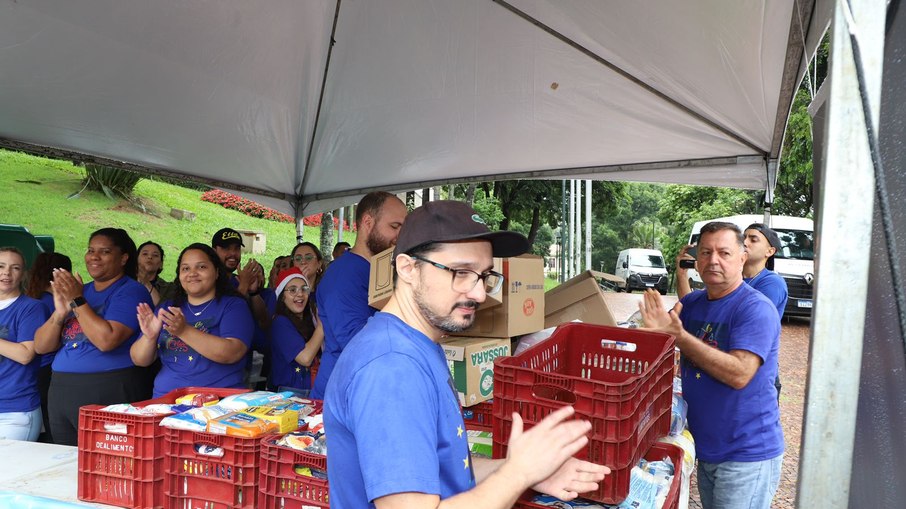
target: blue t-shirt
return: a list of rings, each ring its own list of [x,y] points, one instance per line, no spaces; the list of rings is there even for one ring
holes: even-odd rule
[[[334,480],[330,484],[330,505],[335,509],[374,507],[373,500],[388,495],[407,492],[434,494],[444,499],[475,487],[475,482],[463,419],[442,347],[389,313],[377,313],[351,341],[340,358],[328,383],[324,419],[326,433],[331,444],[328,477]]]
[[[158,338],[158,353],[163,367],[155,378],[153,394],[155,398],[182,387],[202,387],[235,388],[244,387],[244,370],[247,360],[246,355],[233,364],[224,364],[213,361],[199,354],[178,337],[171,336],[166,330],[162,330]],[[247,346],[251,345],[254,327],[252,315],[245,300],[234,296],[224,296],[190,308],[186,302],[180,308],[185,316],[189,326],[211,335],[223,338],[237,338]],[[162,303],[161,307],[172,305],[169,301]],[[201,313],[195,317],[195,312]]]
[[[746,387],[737,390],[715,379],[684,356],[681,362],[683,397],[688,403],[688,416],[689,428],[695,439],[696,453],[701,460],[711,463],[730,461],[753,462],[774,458],[785,450],[774,381],[777,375],[777,360],[779,348],[780,322],[773,304],[762,294],[750,286],[743,284],[728,295],[716,300],[709,300],[705,291],[692,292],[682,299],[683,308],[680,314],[685,330],[721,351],[744,350],[759,355],[762,364]]]
[[[0,413],[15,412],[29,412],[40,406],[40,397],[37,384],[37,371],[40,365],[40,359],[36,358],[26,366],[14,360],[0,356]],[[42,303],[25,295],[21,295],[5,309],[0,310],[0,339],[16,343],[33,341],[36,330],[42,326],[50,315]]]
[[[127,276],[123,276],[101,292],[95,291],[94,282],[86,284],[83,290],[83,296],[94,312],[105,320],[119,322],[132,330],[133,334],[124,341],[120,346],[109,352],[101,352],[85,335],[78,320],[71,312],[64,322],[60,346],[52,365],[54,372],[79,373],[94,373],[118,370],[134,366],[130,356],[130,347],[141,333],[138,322],[136,309],[139,302],[144,302],[153,308],[153,302],[147,289],[141,284]]]
[[[370,266],[370,261],[350,251],[330,264],[318,286],[317,295],[317,306],[325,337],[321,359],[311,396],[315,399],[323,399],[328,381],[339,356],[350,341],[365,325],[368,320],[377,310],[368,306],[368,289]]]
[[[782,318],[788,299],[788,290],[785,280],[778,274],[765,268],[752,278],[744,278],[744,282],[748,284],[766,296],[775,306],[778,312],[778,316]]]
[[[306,340],[295,327],[290,319],[283,315],[276,315],[272,323],[270,332],[271,354],[271,369],[269,381],[274,387],[290,387],[300,389],[311,389],[311,378],[309,368],[296,363],[295,358],[304,348],[306,344]]]
[[[48,317],[54,312],[55,306],[52,293],[48,292],[43,292],[39,300],[45,307],[48,313]],[[51,365],[56,354],[56,352],[51,352],[43,355],[39,354],[40,362],[40,367],[43,368],[49,365]]]

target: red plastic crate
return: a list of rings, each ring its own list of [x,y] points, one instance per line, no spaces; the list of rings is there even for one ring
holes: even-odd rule
[[[465,425],[468,430],[479,431],[492,431],[492,415],[493,405],[491,401],[486,401],[470,407],[466,407],[462,409],[463,417]]]
[[[679,497],[682,480],[682,472],[684,453],[682,449],[672,444],[660,443],[654,443],[643,458],[652,461],[659,461],[668,456],[673,463],[675,471],[667,496],[662,509],[677,509],[679,505]],[[531,491],[523,494],[514,506],[514,509],[547,509],[547,506],[536,504],[531,501],[535,494]],[[612,472],[609,476],[616,476],[620,478],[618,484],[623,483],[627,485],[625,498],[628,494],[628,485],[633,465],[627,468]]]
[[[267,437],[261,440],[261,457],[260,461],[258,509],[299,509],[312,507],[329,508],[328,497],[328,481],[299,474],[295,471],[296,466],[312,467],[327,472],[327,460],[326,456],[296,450],[280,446],[275,443],[279,437]]]
[[[80,408],[78,439],[78,499],[85,501],[96,502],[138,509],[154,509],[163,507],[163,430],[157,425],[166,416],[142,416],[103,411],[101,405],[87,405]],[[226,389],[189,387],[173,391],[159,398],[135,403],[134,406],[142,407],[151,404],[173,404],[179,397],[193,393],[215,394],[221,397],[248,391],[244,389]]]
[[[200,432],[164,428],[165,445],[164,478],[165,508],[174,509],[254,509],[258,506],[259,459],[263,437],[243,438]],[[196,452],[197,444],[223,448],[223,456],[215,457]],[[319,413],[322,401],[312,400],[314,414]]]
[[[502,357],[495,360],[494,375],[493,438],[493,457],[500,458],[506,457],[506,447],[512,426],[512,412],[518,412],[528,427],[535,424],[567,403],[575,408],[577,418],[589,420],[592,424],[588,445],[575,456],[608,466],[615,471],[636,465],[645,450],[669,431],[672,385],[674,338],[666,334],[578,323],[561,325],[549,339],[514,357]],[[595,493],[587,494],[586,498],[606,503],[616,503],[623,499],[628,491],[628,476],[624,487],[615,476],[609,476]],[[635,345],[635,352],[603,347],[602,340],[606,340]]]
[[[258,457],[260,453],[260,438],[243,438],[168,428],[164,428],[165,444],[164,476],[165,508],[176,509],[255,509],[257,505]],[[223,455],[219,457],[196,453],[196,446],[211,446],[223,449]]]

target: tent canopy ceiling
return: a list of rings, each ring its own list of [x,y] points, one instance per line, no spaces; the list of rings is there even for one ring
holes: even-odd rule
[[[350,203],[372,188],[399,191],[446,183],[507,178],[586,178],[715,185],[764,190],[772,184],[768,161],[776,161],[795,88],[829,18],[830,8],[815,0],[598,2],[594,0],[273,0],[263,5],[243,1],[33,0],[0,3],[0,145],[157,173],[182,175],[237,191],[280,209],[306,215]]]

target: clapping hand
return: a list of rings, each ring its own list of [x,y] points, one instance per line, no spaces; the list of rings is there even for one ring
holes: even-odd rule
[[[672,334],[678,338],[684,330],[680,319],[679,314],[682,309],[682,303],[678,302],[669,312],[663,305],[662,299],[658,292],[651,289],[646,289],[643,295],[643,300],[639,302],[639,308],[646,329],[651,329],[658,330]]]
[[[528,481],[528,485],[537,490],[564,500],[574,499],[580,494],[597,489],[598,483],[611,471],[608,467],[573,458],[588,442],[587,434],[591,429],[591,423],[585,420],[577,420],[569,419],[576,413],[572,406],[566,406],[552,413],[528,431],[523,431],[523,422],[518,413],[514,413],[506,463],[510,466],[509,470]]]
[[[178,337],[183,332],[187,325],[186,318],[179,307],[171,306],[167,308],[161,308],[158,313],[158,317],[163,322],[163,327],[171,336]]]
[[[137,316],[140,328],[142,333],[145,337],[155,339],[158,337],[163,326],[163,323],[161,319],[155,315],[151,307],[146,303],[143,302],[138,304],[137,309]]]
[[[78,273],[74,274],[64,269],[54,269],[51,284],[55,295],[59,294],[63,302],[68,308],[68,303],[74,299],[83,295],[83,281]]]

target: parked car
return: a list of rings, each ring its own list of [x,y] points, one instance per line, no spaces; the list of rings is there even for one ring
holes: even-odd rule
[[[631,293],[634,290],[643,290],[649,288],[655,288],[662,296],[668,292],[669,280],[663,256],[661,251],[653,249],[632,248],[621,251],[618,256],[615,270],[615,274],[625,280],[625,286],[621,289]]]

